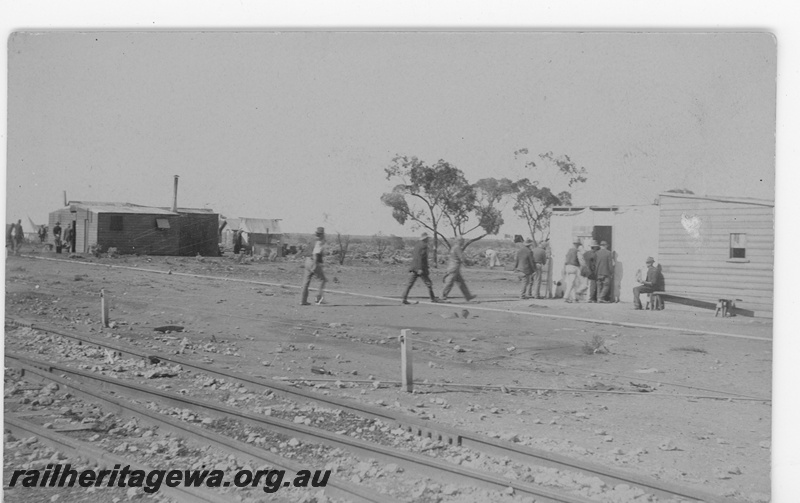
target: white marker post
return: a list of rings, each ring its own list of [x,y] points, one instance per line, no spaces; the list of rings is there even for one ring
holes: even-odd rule
[[[404,387],[407,392],[413,392],[412,352],[412,345],[409,337],[411,330],[407,329],[403,329],[399,337],[401,352],[401,387]]]
[[[109,308],[107,303],[104,289],[101,289],[101,319],[103,327],[109,327]]]

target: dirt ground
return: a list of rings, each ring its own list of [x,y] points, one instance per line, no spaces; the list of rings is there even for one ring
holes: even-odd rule
[[[414,285],[411,300],[420,304],[403,306],[398,301],[406,280],[405,266],[368,263],[340,266],[327,263],[328,288],[323,305],[299,306],[300,260],[237,263],[232,257],[208,258],[159,257],[81,258],[49,254],[6,258],[6,316],[90,334],[108,334],[161,350],[174,350],[185,336],[197,350],[185,356],[254,375],[310,381],[318,391],[391,408],[443,423],[715,493],[740,501],[768,501],[770,492],[771,404],[771,398],[772,320],[745,317],[715,318],[713,312],[668,304],[666,311],[634,311],[631,304],[567,304],[560,300],[520,300],[518,278],[508,271],[467,268],[463,273],[477,301],[468,303],[455,292],[449,304],[429,304],[422,284]],[[400,381],[400,354],[398,338],[401,329],[412,330],[414,379],[423,382],[412,395],[395,387],[337,387],[332,381]],[[106,291],[113,328],[100,327],[100,289]],[[185,332],[163,336],[152,329],[164,325],[181,325]],[[441,294],[443,269],[432,270],[435,292]],[[589,320],[646,325],[638,328],[593,322]],[[458,384],[483,385],[487,388],[466,388]]]

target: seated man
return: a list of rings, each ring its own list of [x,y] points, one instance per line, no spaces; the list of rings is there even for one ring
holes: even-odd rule
[[[660,271],[660,268],[653,267],[654,261],[653,257],[648,257],[646,261],[647,267],[647,273],[644,281],[639,281],[643,284],[634,288],[633,289],[634,303],[635,309],[639,310],[643,309],[640,299],[640,293],[651,293],[657,291],[663,291],[664,285],[664,278]]]

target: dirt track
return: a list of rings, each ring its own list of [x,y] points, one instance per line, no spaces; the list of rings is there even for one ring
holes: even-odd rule
[[[176,346],[185,335],[198,350],[187,356],[267,377],[397,381],[400,377],[399,330],[413,330],[415,379],[432,383],[503,385],[505,391],[437,386],[417,386],[422,395],[405,393],[396,388],[337,388],[328,383],[320,391],[402,409],[446,423],[507,438],[568,455],[585,458],[745,501],[760,501],[768,499],[771,403],[757,400],[713,400],[707,396],[770,398],[772,350],[770,320],[743,318],[716,319],[713,312],[671,305],[661,312],[633,311],[631,304],[567,304],[556,300],[524,301],[516,299],[520,287],[512,273],[467,268],[464,274],[479,303],[467,304],[457,296],[450,304],[426,304],[423,285],[411,290],[419,305],[401,306],[398,299],[405,281],[404,267],[373,264],[326,266],[330,290],[362,294],[328,293],[322,306],[299,306],[300,261],[236,263],[232,258],[133,257],[71,260],[64,256],[61,262],[9,256],[6,268],[6,315],[90,333],[109,333],[160,349]],[[114,329],[101,329],[99,289],[108,292]],[[573,320],[567,316],[665,328],[635,328]],[[165,337],[151,329],[165,325],[181,325],[187,332]],[[583,349],[598,335],[605,347],[592,355]],[[441,270],[432,273],[437,294],[441,292]],[[544,389],[596,389],[595,394]],[[182,275],[191,274],[250,281],[239,282]],[[162,274],[108,266],[135,267],[174,274]],[[312,374],[312,367],[323,367],[333,375]],[[212,344],[215,352],[202,350]]]

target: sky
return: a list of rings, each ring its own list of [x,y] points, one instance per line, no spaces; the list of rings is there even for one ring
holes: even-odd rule
[[[321,224],[341,233],[413,235],[414,229],[397,224],[379,198],[399,181],[386,179],[384,171],[396,154],[416,156],[431,165],[442,158],[462,170],[471,182],[490,176],[560,182],[537,154],[567,155],[588,172],[588,182],[572,189],[574,205],[649,204],[663,191],[678,188],[704,194],[774,199],[777,42],[766,30],[729,33],[438,32],[70,31],[18,31],[9,36],[7,218],[39,223],[63,204],[63,190],[70,200],[127,202],[171,207],[174,175],[179,175],[178,206],[210,208],[229,217],[281,218],[284,232],[309,232]],[[520,232],[527,227],[508,208],[501,234]],[[515,159],[514,151],[527,147],[531,155]],[[537,161],[537,173],[523,167],[528,160]]]

